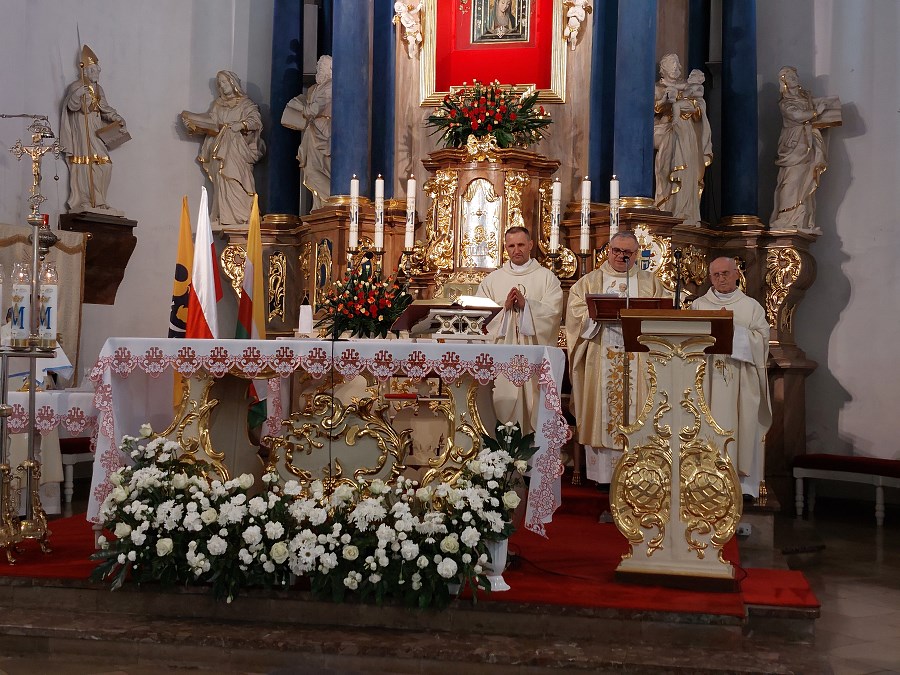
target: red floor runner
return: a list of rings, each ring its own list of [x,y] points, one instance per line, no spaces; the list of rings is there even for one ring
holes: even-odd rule
[[[490,601],[685,613],[699,613],[744,617],[746,604],[809,608],[820,606],[801,572],[786,570],[758,569],[737,570],[744,575],[739,593],[709,593],[621,583],[614,580],[614,571],[627,547],[625,540],[612,523],[598,523],[599,512],[606,506],[606,498],[594,488],[569,488],[564,492],[564,504],[548,528],[548,540],[527,531],[517,532],[510,541],[510,552],[518,556],[518,564],[505,572],[504,577],[512,590],[483,597]],[[87,580],[95,564],[87,559],[93,551],[93,533],[90,525],[82,515],[50,521],[52,554],[43,554],[35,541],[22,542],[16,564],[11,566],[0,553],[0,576]],[[726,549],[728,560],[737,561],[737,547],[732,541]]]

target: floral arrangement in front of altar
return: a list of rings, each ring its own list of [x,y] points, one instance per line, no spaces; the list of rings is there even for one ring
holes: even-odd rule
[[[431,127],[442,134],[441,139],[446,147],[457,148],[466,146],[470,135],[479,138],[492,134],[501,149],[515,145],[527,146],[542,140],[543,131],[552,121],[548,112],[541,106],[535,107],[539,92],[520,94],[502,86],[496,81],[486,85],[476,81],[470,86],[465,86],[444,96],[442,103],[426,120],[426,126]]]
[[[153,436],[146,424],[141,438],[125,437],[121,448],[135,463],[110,475],[114,487],[100,509],[101,524],[110,535],[101,537],[93,579],[110,581],[114,590],[124,583],[207,584],[217,596],[231,600],[248,586],[287,587],[294,577],[307,577],[314,597],[341,601],[351,598],[379,602],[396,602],[416,607],[444,607],[452,600],[451,583],[477,591],[488,587],[489,558],[487,544],[508,536],[517,502],[509,489],[525,470],[520,458],[527,450],[527,438],[502,424],[498,429],[499,448],[487,448],[465,466],[458,482],[423,485],[401,477],[393,486],[380,481],[337,484],[329,494],[321,481],[313,481],[306,490],[295,480],[284,482],[273,469],[263,474],[260,494],[252,495],[254,480],[248,473],[224,482],[203,473],[202,465],[179,458],[180,445]]]
[[[515,512],[523,498],[519,494],[524,491],[524,476],[528,469],[529,462],[538,449],[534,444],[535,433],[523,434],[519,423],[507,422],[498,422],[494,439],[486,434],[482,436],[482,449],[476,457],[464,466],[463,479],[472,485],[486,489],[492,498],[498,500],[504,509],[502,530],[496,533],[496,539],[508,538],[515,529]]]
[[[335,282],[326,295],[323,305],[326,314],[318,321],[317,326],[326,326],[331,334],[336,337],[347,332],[354,336],[363,337],[385,337],[393,324],[411,302],[412,296],[403,290],[394,277],[383,280],[373,273],[371,265],[359,265],[351,269],[344,279]]]

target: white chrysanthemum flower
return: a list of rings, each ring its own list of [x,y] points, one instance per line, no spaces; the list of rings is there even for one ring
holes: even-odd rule
[[[211,555],[218,556],[224,554],[227,549],[227,541],[218,535],[213,535],[207,542],[207,549]]]
[[[464,529],[460,537],[461,540],[468,548],[475,548],[480,540],[480,534],[476,528],[469,526]]]
[[[448,557],[442,560],[437,566],[437,570],[442,578],[449,579],[455,576],[458,571],[457,563],[452,558]]]

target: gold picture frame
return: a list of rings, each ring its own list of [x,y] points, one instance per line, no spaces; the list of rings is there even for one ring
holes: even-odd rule
[[[422,15],[423,44],[420,56],[420,107],[438,106],[449,91],[436,91],[437,0],[425,0]],[[538,89],[538,101],[542,103],[566,103],[566,76],[567,42],[563,36],[565,15],[564,0],[553,0],[551,52],[551,80],[549,89],[539,89],[535,83],[501,83],[518,86],[530,86]]]

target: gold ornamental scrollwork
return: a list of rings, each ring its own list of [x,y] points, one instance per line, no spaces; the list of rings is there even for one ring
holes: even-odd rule
[[[300,276],[301,281],[300,286],[301,298],[305,295],[308,299],[311,279],[310,277],[313,263],[312,260],[312,243],[307,241],[302,246],[298,261],[299,262]]]
[[[463,383],[458,380],[452,387],[447,398],[429,403],[429,407],[432,412],[445,418],[447,425],[437,456],[428,460],[429,467],[422,479],[422,484],[426,485],[433,482],[454,482],[461,473],[463,464],[476,456],[481,449],[481,437],[486,431],[477,408],[476,398],[479,385],[474,379],[469,385],[465,394],[466,410],[458,412],[457,396]],[[471,440],[468,448],[457,445],[455,440],[458,433]]]
[[[332,258],[333,242],[324,237],[318,244],[316,248],[315,265],[315,307],[319,309],[325,302],[325,298],[333,283]]]
[[[213,473],[224,481],[230,480],[230,474],[225,463],[225,453],[215,451],[210,436],[210,414],[218,403],[218,399],[210,398],[210,392],[215,380],[212,375],[204,371],[200,371],[183,383],[181,398],[177,405],[172,423],[158,435],[178,443],[182,448],[180,460],[199,466],[205,475]]]
[[[781,313],[781,308],[787,297],[791,287],[799,278],[802,266],[800,254],[793,248],[772,248],[767,251],[765,280],[766,286],[766,310],[768,322],[773,326],[779,325],[782,330],[789,330],[792,316],[792,312]],[[783,315],[779,324],[779,313]]]
[[[246,257],[246,251],[242,246],[235,244],[228,244],[222,252],[220,259],[223,271],[229,279],[232,287],[237,297],[240,298],[244,272],[244,265]]]
[[[525,227],[524,217],[522,211],[522,195],[524,190],[530,182],[531,178],[527,172],[510,170],[506,172],[504,189],[507,200],[507,230],[511,227]]]
[[[282,251],[277,251],[269,257],[268,282],[268,321],[272,321],[276,317],[283,320],[285,315],[287,264],[286,257]]]
[[[434,177],[424,183],[423,190],[433,202],[426,215],[424,254],[420,256],[414,252],[412,259],[412,275],[453,269],[453,254],[454,240],[453,215],[456,192],[458,184],[458,174],[456,170],[442,169],[436,172]]]
[[[622,559],[633,557],[634,546],[644,542],[646,530],[656,529],[656,535],[648,541],[646,553],[648,557],[661,547],[670,518],[672,458],[669,442],[671,431],[667,425],[661,424],[662,417],[672,408],[668,403],[668,394],[663,391],[654,419],[655,434],[646,439],[644,443],[632,448],[627,447],[622,459],[617,463],[611,483],[616,489],[610,500],[611,514],[616,525],[629,542],[629,550]]]
[[[312,471],[300,465],[297,460],[322,453],[321,475],[328,491],[340,484],[355,484],[380,476],[385,482],[394,483],[406,468],[403,463],[412,450],[411,429],[395,430],[388,417],[389,405],[377,397],[352,398],[348,405],[330,393],[316,393],[306,410],[295,412],[283,424],[287,433],[278,437],[267,436],[263,440],[272,451],[268,467],[277,469],[281,465],[289,475],[296,477],[301,486],[301,493],[307,496],[309,485],[315,477]],[[341,442],[350,449],[366,438],[374,441],[378,454],[374,466],[359,466],[353,471],[352,478],[344,475],[344,468],[339,455]],[[316,460],[302,462],[308,466]],[[330,447],[329,454],[323,451]]]
[[[473,135],[468,136],[466,147],[466,161],[486,161],[494,162],[498,161],[497,153],[500,149],[493,134],[489,134],[478,139]]]
[[[727,564],[724,558],[724,546],[734,535],[742,513],[742,498],[738,476],[725,450],[733,438],[726,439],[721,453],[708,439],[699,438],[702,415],[701,410],[691,397],[691,390],[686,390],[683,395],[680,406],[694,418],[694,424],[683,428],[679,436],[680,490],[680,517],[685,526],[685,539],[689,547],[700,559],[704,558],[709,545],[716,549],[720,563]],[[708,536],[709,544],[704,541]]]

